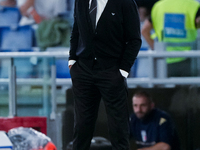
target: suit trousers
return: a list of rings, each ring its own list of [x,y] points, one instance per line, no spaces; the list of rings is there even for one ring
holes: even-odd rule
[[[113,66],[106,68],[101,68],[97,61],[94,61],[90,68],[84,64],[81,60],[78,60],[72,67],[70,70],[72,81],[72,87],[74,95],[75,116],[74,129],[73,146],[73,150],[90,150],[91,139],[93,138],[93,133],[95,129],[95,123],[98,116],[98,110],[101,98],[103,99],[106,110],[107,115],[109,132],[110,138],[112,145],[113,150],[129,150],[129,116],[127,102],[127,94],[128,96],[126,79],[122,76],[117,66]]]

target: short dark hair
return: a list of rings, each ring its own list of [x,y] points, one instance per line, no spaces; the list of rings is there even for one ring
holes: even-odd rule
[[[150,102],[153,102],[151,95],[146,91],[144,90],[139,90],[135,92],[133,96],[134,98],[134,96],[137,97],[143,97],[148,98],[146,99]]]

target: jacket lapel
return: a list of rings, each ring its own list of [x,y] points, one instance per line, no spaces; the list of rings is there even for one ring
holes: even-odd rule
[[[89,0],[78,0],[78,7],[77,11],[79,19],[80,20],[82,25],[87,26],[89,28],[90,32],[94,32],[92,28],[92,25],[90,20],[89,11]]]

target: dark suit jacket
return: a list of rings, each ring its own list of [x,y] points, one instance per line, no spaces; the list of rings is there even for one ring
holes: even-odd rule
[[[107,4],[97,24],[95,31],[92,28],[92,27],[89,15],[89,0],[76,0],[75,2],[74,23],[70,43],[71,43],[70,50],[70,55],[69,60],[77,60],[79,59],[85,62],[87,66],[90,66],[95,57],[99,60],[101,65],[106,68],[114,65],[128,72],[133,64],[135,60],[141,45],[140,29],[140,25],[136,3],[132,0],[108,0]]]

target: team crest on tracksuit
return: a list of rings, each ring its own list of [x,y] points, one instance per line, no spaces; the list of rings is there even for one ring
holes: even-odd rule
[[[147,135],[145,130],[143,130],[141,131],[142,141],[145,142],[147,141]]]

